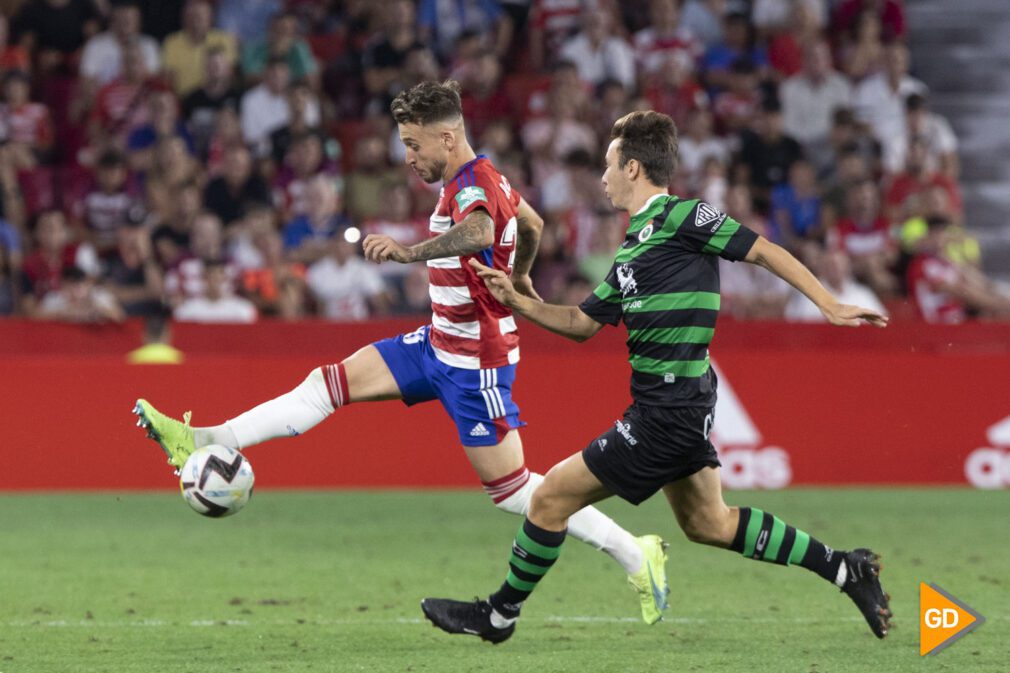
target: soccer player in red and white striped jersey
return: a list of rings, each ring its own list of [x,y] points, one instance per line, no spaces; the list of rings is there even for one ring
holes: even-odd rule
[[[518,430],[523,424],[510,394],[519,356],[517,328],[510,310],[495,299],[469,263],[471,259],[509,275],[520,292],[539,301],[528,276],[543,228],[541,219],[485,157],[477,155],[466,140],[458,83],[450,81],[444,83],[424,82],[400,94],[391,105],[410,168],[426,183],[444,183],[439,201],[430,219],[430,238],[408,247],[385,235],[371,234],[362,242],[366,258],[375,262],[426,263],[429,269],[432,321],[414,331],[368,345],[340,362],[315,369],[299,387],[217,426],[190,428],[162,415],[143,399],[137,402],[136,413],[178,468],[195,448],[212,444],[243,448],[274,438],[302,434],[348,403],[400,399],[408,406],[438,399],[454,422],[462,446],[489,496],[499,509],[522,516],[528,509],[534,489],[544,478],[527,470]],[[611,555],[636,582],[644,619],[652,624],[666,606],[665,545],[657,535],[634,537],[596,509],[587,506],[569,520],[569,534]]]

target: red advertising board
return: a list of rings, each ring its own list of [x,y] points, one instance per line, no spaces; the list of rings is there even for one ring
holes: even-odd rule
[[[724,478],[728,487],[780,488],[787,485],[948,484],[996,488],[1010,486],[1010,326],[935,327],[899,324],[883,330],[722,321],[711,351],[722,381],[713,437],[724,463]],[[0,395],[4,431],[1,490],[174,488],[174,482],[161,454],[133,424],[133,399],[143,395],[170,414],[193,408],[195,424],[216,424],[297,384],[315,366],[340,359],[365,343],[416,327],[404,321],[355,325],[269,323],[246,327],[176,326],[175,342],[186,354],[186,363],[174,366],[127,365],[123,355],[139,343],[139,326],[88,328],[9,321],[0,323]],[[452,426],[436,402],[407,409],[397,402],[351,405],[311,432],[247,450],[262,488],[476,486]],[[586,344],[575,344],[523,324],[522,357],[514,395],[529,426],[522,431],[529,467],[542,471],[583,446],[617,419],[629,401],[628,372],[621,330],[607,330]]]

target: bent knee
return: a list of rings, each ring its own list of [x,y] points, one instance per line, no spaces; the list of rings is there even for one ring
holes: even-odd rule
[[[733,531],[728,532],[731,516],[731,511],[728,507],[721,510],[694,513],[688,517],[681,523],[681,527],[687,539],[695,543],[722,546],[732,540]]]

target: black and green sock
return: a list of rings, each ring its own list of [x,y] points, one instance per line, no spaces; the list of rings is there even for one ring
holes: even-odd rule
[[[844,553],[828,547],[807,533],[786,524],[776,516],[756,508],[740,508],[740,517],[737,531],[730,548],[746,557],[784,565],[799,565],[812,571],[834,584],[839,575],[839,568],[843,561]]]
[[[538,583],[558,558],[561,545],[566,537],[566,531],[555,532],[542,529],[534,524],[528,519],[524,519],[513,544],[506,580],[498,591],[490,596],[489,601],[494,609],[504,617],[510,619],[518,617],[521,605],[535,589]]]

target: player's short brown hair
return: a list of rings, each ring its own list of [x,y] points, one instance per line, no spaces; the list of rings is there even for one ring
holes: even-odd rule
[[[620,139],[618,150],[618,164],[622,169],[632,158],[640,163],[647,179],[656,186],[668,186],[672,181],[677,163],[678,142],[676,125],[669,116],[653,111],[634,111],[620,118],[614,123],[611,134],[611,139]]]
[[[459,83],[453,80],[447,80],[441,83],[429,81],[420,83],[396,96],[389,107],[397,124],[413,124],[424,125],[461,118],[462,114]]]

